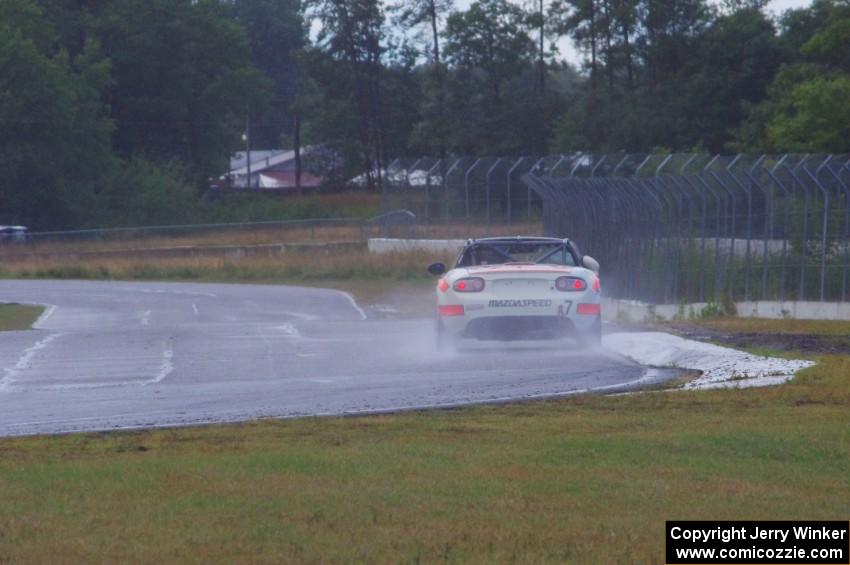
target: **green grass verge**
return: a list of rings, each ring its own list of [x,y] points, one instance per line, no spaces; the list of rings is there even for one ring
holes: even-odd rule
[[[15,331],[31,329],[33,323],[35,323],[44,311],[44,308],[40,306],[13,304],[0,304],[0,331]]]
[[[366,250],[330,249],[310,252],[293,252],[274,257],[217,258],[209,257],[94,259],[81,259],[53,258],[46,260],[23,261],[0,265],[0,278],[31,279],[60,279],[239,282],[245,283],[264,282],[289,283],[305,281],[330,280],[342,281],[357,280],[425,281],[434,279],[426,271],[427,265],[438,260],[449,260],[443,255],[417,251],[379,255],[371,254]]]
[[[351,293],[361,307],[367,308],[371,317],[408,318],[430,318],[435,316],[436,304],[436,279],[432,277],[425,279],[403,280],[375,280],[357,279],[345,281],[331,280],[302,281],[302,284],[323,288],[332,288]]]
[[[847,336],[850,332],[850,320],[811,320],[754,318],[746,317],[718,317],[711,318],[688,320],[687,324],[703,326],[715,330],[733,333],[778,334],[801,334],[825,336]]]
[[[587,396],[556,401],[355,418],[319,418],[143,432],[0,439],[0,562],[117,562],[328,562],[489,562],[662,563],[664,521],[668,519],[847,519],[850,499],[850,357],[818,357],[818,364],[785,386],[737,391],[662,392],[612,397]]]

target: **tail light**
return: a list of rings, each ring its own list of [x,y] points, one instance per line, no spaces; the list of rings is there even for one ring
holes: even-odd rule
[[[439,305],[439,314],[441,317],[460,316],[464,316],[464,305]]]
[[[577,308],[577,313],[580,315],[599,315],[601,312],[601,308],[600,304],[580,303]]]
[[[441,278],[438,282],[437,287],[440,291],[445,292],[449,289],[449,284],[444,280],[446,279]]]
[[[577,277],[564,276],[556,279],[555,284],[557,291],[574,292],[583,291],[587,289],[587,284],[584,279]]]
[[[457,292],[480,292],[484,290],[485,284],[484,279],[475,277],[476,278],[464,278],[457,281],[453,284],[453,290]]]
[[[593,290],[598,293],[601,289],[601,286],[600,281],[598,277],[595,277],[593,284]]]

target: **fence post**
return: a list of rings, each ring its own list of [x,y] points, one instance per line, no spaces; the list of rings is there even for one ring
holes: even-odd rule
[[[405,190],[412,192],[412,186],[410,181],[410,177],[411,171],[415,171],[420,162],[424,159],[419,157],[413,164],[405,167],[405,178],[404,182]],[[417,212],[422,213],[418,209]]]
[[[482,158],[478,158],[467,170],[464,177],[465,204],[465,216],[467,219],[470,218],[470,209],[469,176],[473,170],[482,160]]]
[[[591,171],[590,176],[591,178],[595,176],[596,171],[598,167],[602,165],[606,160],[608,156],[607,154],[603,155],[601,159],[595,164]]]
[[[531,216],[532,200],[532,191],[529,185],[527,188],[527,217],[530,221]],[[542,164],[546,157],[543,157],[538,160],[531,168],[529,172],[532,173]]]
[[[747,234],[745,252],[745,261],[746,265],[745,272],[745,300],[750,301],[751,260],[752,262],[751,251],[752,229],[752,193],[745,183],[741,183],[730,167],[730,177],[734,182],[738,186],[746,193],[747,199]],[[760,157],[750,170],[750,172],[760,164],[764,157]],[[752,180],[752,176],[748,174],[749,178]]]
[[[612,171],[611,175],[612,177],[616,177],[620,168],[627,160],[629,156],[627,153],[615,166],[615,167]]]
[[[718,192],[714,190],[708,180],[709,170],[716,160],[721,156],[716,154],[701,170],[695,174],[695,178],[712,196],[715,202],[714,251],[714,303],[718,302],[720,297],[720,293],[721,271],[718,265],[720,260],[720,237],[722,230],[721,208],[725,206],[723,199]]]
[[[727,226],[729,231],[730,249],[727,255],[726,279],[728,282],[722,286],[730,285],[734,295],[734,274],[732,270],[736,240],[735,234],[736,230],[736,195],[721,178],[716,172],[710,170],[709,174],[713,177],[715,181],[726,193],[730,199],[731,216]],[[726,172],[740,159],[741,155],[739,153],[725,169]],[[715,266],[719,273],[723,272],[719,265],[720,262],[718,257],[718,264]],[[717,291],[719,297],[720,288]],[[718,281],[723,279],[719,276]],[[718,246],[719,244],[719,234],[718,236]]]
[[[668,212],[666,216],[667,224],[666,250],[665,255],[672,258],[673,268],[658,271],[667,275],[663,283],[663,294],[665,302],[671,299],[675,302],[678,301],[678,294],[679,242],[679,228],[678,219],[681,215],[681,203],[675,194],[671,194],[673,205],[667,208]],[[656,168],[652,179],[645,179],[647,184],[654,187],[667,207],[668,203],[665,193],[666,184],[662,181],[661,174],[663,170],[673,157],[673,154],[668,154]],[[670,230],[670,223],[674,223],[672,234]],[[672,286],[671,292],[668,296],[668,290]],[[673,220],[674,207],[676,214]]]
[[[486,222],[489,227],[491,220],[491,210],[490,203],[491,199],[490,188],[491,187],[490,180],[490,176],[492,172],[496,169],[501,162],[502,158],[497,158],[496,162],[491,166],[487,173],[486,178],[486,192],[485,196],[486,208]]]
[[[847,293],[847,271],[850,270],[850,187],[841,180],[845,172],[850,176],[850,159],[847,161],[838,173],[838,178],[841,185],[845,192],[844,201],[846,208],[844,227],[844,268],[841,277],[841,300],[843,303]]]
[[[772,226],[773,222],[773,200],[771,192],[765,189],[754,175],[754,172],[758,167],[763,169],[762,164],[768,155],[762,155],[750,169],[746,173],[752,185],[758,187],[764,196],[765,200],[764,215],[764,233],[762,257],[762,284],[761,299],[765,300],[768,294],[767,289],[769,257],[769,239],[771,238],[773,230]]]
[[[387,167],[387,175],[382,184],[382,213],[388,213],[388,192],[389,172],[396,164],[400,159],[396,157]]]
[[[691,154],[679,169],[678,175],[669,175],[668,181],[684,198],[687,203],[688,218],[687,219],[687,228],[684,232],[684,237],[680,234],[680,239],[677,243],[680,247],[685,245],[685,236],[688,243],[685,248],[688,252],[692,249],[692,245],[694,237],[694,201],[691,194],[686,187],[694,188],[684,173],[687,168],[696,158],[697,154]],[[681,277],[685,287],[684,292],[680,289],[678,295],[680,300],[687,300],[694,294],[693,291],[692,279],[696,273],[693,267],[693,258],[689,254],[685,257],[688,259],[687,264],[683,262],[685,269]],[[683,221],[680,216],[679,222],[680,226]]]
[[[511,201],[512,175],[514,171],[525,159],[525,157],[520,157],[511,167],[507,173],[506,196],[506,213],[508,226],[512,226],[512,203]]]
[[[786,168],[794,180],[795,184],[799,185],[804,194],[804,207],[802,219],[802,228],[800,258],[800,272],[799,279],[798,300],[803,301],[805,297],[806,251],[808,244],[808,227],[809,193],[803,181],[796,174],[797,169],[804,166],[810,155],[806,154],[797,165],[792,168]]]
[[[850,266],[850,189],[843,179],[843,173],[846,171],[850,172],[850,159],[848,162],[841,166],[837,175],[830,167],[826,168],[837,182],[844,194],[846,210],[844,224],[844,237],[839,247],[843,247],[844,265],[842,271],[841,298],[841,302],[846,301],[848,266]],[[840,233],[840,225],[838,230]]]
[[[658,220],[654,222],[650,220],[649,225],[651,231],[654,232],[649,242],[649,266],[650,264],[648,283],[650,292],[658,290],[653,287],[654,271],[653,267],[655,258],[655,251],[660,230],[660,220],[664,212],[664,206],[661,201],[646,185],[640,177],[640,173],[644,166],[648,164],[653,155],[647,155],[633,173],[634,185],[642,191],[646,193],[655,201],[658,212]]]
[[[824,199],[824,208],[822,222],[821,249],[821,269],[820,292],[820,301],[825,302],[826,274],[826,260],[827,250],[826,243],[828,228],[829,196],[829,191],[820,183],[819,176],[821,171],[829,162],[833,157],[829,154],[816,170],[814,176],[808,168],[804,167],[806,174],[810,177],[822,194]]]
[[[555,174],[555,172],[561,164],[566,158],[566,156],[561,154],[559,159],[551,169],[550,168],[549,175],[550,177],[554,178]]]
[[[790,219],[790,209],[787,201],[784,207],[782,241],[782,250],[780,270],[780,278],[779,301],[784,303],[787,262],[788,234]],[[784,167],[784,163],[788,157],[785,153],[780,159],[772,168],[766,171],[776,186],[782,190],[786,200],[793,198],[793,192],[787,188],[785,186],[776,175],[776,171],[781,167]]]
[[[569,175],[570,177],[574,177],[576,171],[581,164],[581,158],[580,158],[578,159],[577,159],[575,164],[571,170],[570,171]]]
[[[448,225],[450,218],[450,200],[448,180],[450,176],[453,171],[461,161],[463,159],[456,159],[455,161],[445,174],[443,180],[443,184],[445,200],[445,220]]]
[[[430,225],[431,213],[431,180],[432,174],[435,169],[442,164],[443,159],[437,159],[436,163],[428,170],[426,177],[426,220]]]
[[[684,180],[700,198],[701,205],[700,224],[700,254],[698,264],[698,277],[699,285],[698,302],[705,302],[705,270],[706,248],[707,220],[708,201],[705,193],[709,191],[700,191],[691,179],[686,175],[685,170],[686,166],[683,166],[680,172]]]

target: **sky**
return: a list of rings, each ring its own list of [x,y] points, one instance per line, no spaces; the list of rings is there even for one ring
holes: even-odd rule
[[[812,0],[772,0],[767,6],[767,10],[776,15],[780,14],[790,8],[798,8],[810,5]],[[564,38],[557,43],[560,53],[560,57],[571,63],[576,64],[581,63],[581,56],[568,38]],[[466,9],[472,4],[474,0],[455,0],[455,5],[457,9]],[[519,5],[525,3],[521,0],[510,0]]]

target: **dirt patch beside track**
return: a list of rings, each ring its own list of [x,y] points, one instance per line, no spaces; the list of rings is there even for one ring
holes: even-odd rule
[[[764,348],[807,353],[850,354],[850,336],[838,336],[789,333],[763,333],[749,332],[739,333],[720,330],[693,324],[674,323],[665,326],[665,328],[683,337],[700,341],[705,341],[727,345],[734,348]]]

